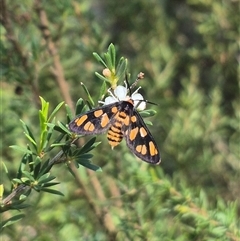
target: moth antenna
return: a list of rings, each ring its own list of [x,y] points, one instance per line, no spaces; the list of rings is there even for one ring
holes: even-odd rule
[[[138,101],[137,105],[134,107],[136,108],[142,103],[140,102],[144,102],[154,105],[159,105],[153,102],[151,102],[147,100],[141,100],[143,99],[139,100],[135,100],[133,101]]]
[[[144,100],[145,102],[150,104],[155,105],[157,106],[158,104],[153,102],[147,101],[149,100]]]
[[[140,80],[144,78],[144,74],[145,73],[141,72],[137,75],[137,78],[134,82],[130,87],[130,89],[133,89],[137,84]]]

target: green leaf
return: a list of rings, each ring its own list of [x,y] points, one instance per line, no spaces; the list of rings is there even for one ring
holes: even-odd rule
[[[82,154],[86,153],[95,148],[94,146],[93,146],[96,140],[96,137],[91,138],[81,149],[80,149],[78,153],[81,154]]]
[[[112,73],[115,75],[115,69],[113,65],[112,66],[112,61],[111,56],[107,53],[105,53],[104,56],[104,58],[106,62],[108,68],[111,72]]]
[[[43,132],[46,128],[46,122],[47,124],[46,115],[45,117],[43,113],[40,109],[39,112],[39,119],[41,132]]]
[[[116,61],[116,52],[114,44],[111,43],[109,46],[108,51],[110,53],[111,57],[112,64],[114,67],[115,69]]]
[[[53,134],[55,129],[56,125],[51,123],[47,123],[47,125],[49,128],[47,129],[47,133],[46,137],[42,137],[46,139],[45,140],[42,147],[42,151],[46,152],[49,151],[49,147],[47,150],[48,145]]]
[[[0,184],[0,200],[2,200],[3,195],[4,191],[4,187],[3,184]]]
[[[22,122],[22,126],[24,130],[24,132],[25,132],[30,135],[33,140],[34,138],[35,143],[37,141],[35,140],[33,135],[31,131],[27,125],[26,125],[24,121],[20,119],[21,124]]]
[[[31,180],[28,179],[30,178],[24,177],[21,178],[22,183],[24,183],[30,185],[31,181]]]
[[[81,82],[81,85],[84,90],[86,93],[91,106],[94,106],[95,105],[93,100],[86,86]]]
[[[51,143],[51,146],[46,149],[46,152],[48,152],[52,150],[55,146],[67,146],[70,141],[62,143],[59,142],[63,139],[63,136],[64,138],[66,134],[64,131],[64,133],[59,135],[54,141],[52,145]],[[61,129],[57,126],[55,126],[54,129],[54,131],[56,127],[57,128]],[[71,134],[68,130],[68,134],[70,135]]]
[[[65,141],[64,143],[57,143],[51,144],[51,147],[62,147],[66,146],[66,145]],[[70,144],[70,143],[69,142],[69,144]]]
[[[103,59],[95,52],[93,52],[93,55],[97,60],[98,61],[101,63],[107,68],[107,66]]]
[[[46,102],[41,96],[39,97],[41,101],[41,108],[40,112],[41,112],[44,119],[44,122],[47,122],[48,116],[49,106],[49,102]]]
[[[8,173],[8,171],[7,167],[3,161],[1,161],[1,166],[2,166],[4,167],[3,168],[3,169],[2,168],[2,167],[1,167],[0,170],[3,170],[4,169],[5,173],[9,174]]]
[[[43,183],[47,183],[55,179],[57,177],[53,176],[48,176],[47,174],[51,175],[49,174],[51,173],[47,173],[45,174],[39,178],[38,183],[39,185]]]
[[[24,152],[22,153],[33,155],[33,152],[30,150],[26,149],[26,148],[15,145],[13,145],[9,147],[19,151]]]
[[[45,130],[42,130],[40,140],[40,147],[38,151],[38,153],[42,152],[45,145],[46,146],[47,145],[46,141],[48,132],[46,128]]]
[[[86,159],[87,160],[92,158],[93,156],[93,154],[85,153],[79,156],[80,159]]]
[[[139,112],[142,117],[147,117],[154,116],[157,112],[155,110],[149,109],[147,110],[146,110]]]
[[[99,92],[99,100],[102,100],[104,97],[107,91],[107,88],[106,81],[103,81],[102,85]]]
[[[76,110],[75,114],[78,115],[82,113],[85,105],[83,99],[81,98],[77,101],[76,106]]]
[[[118,80],[124,78],[127,70],[127,59],[126,59],[122,57],[119,61],[119,63],[117,67],[116,75]]]
[[[47,151],[44,149],[46,149],[49,143],[53,133],[53,131],[55,127],[55,125],[50,123],[49,122],[49,126],[48,124],[46,125],[50,128],[48,128],[46,137],[42,147],[42,151],[43,150]]]
[[[18,210],[27,208],[31,206],[30,204],[14,204],[16,203],[13,204],[11,209],[17,209]]]
[[[152,122],[150,121],[144,121],[146,125],[153,126]]]
[[[0,230],[1,229],[8,226],[13,224],[14,223],[18,221],[24,217],[26,216],[23,214],[19,214],[17,215],[16,215],[6,220],[1,222],[0,226]]]
[[[211,234],[215,236],[216,237],[220,238],[223,237],[223,236],[226,232],[227,231],[227,227],[221,226],[217,227],[215,227],[211,229]]]
[[[124,77],[125,74],[127,70],[127,59],[123,58],[124,57],[120,58],[119,62],[116,69],[116,52],[115,48],[113,44],[110,44],[108,48],[107,54],[106,52],[104,55],[104,60],[98,55],[95,52],[94,55],[98,61],[100,61],[111,73],[112,74],[107,77],[106,77],[96,72],[95,71],[96,76],[105,82],[106,82],[110,83],[112,88],[114,89],[117,85],[117,82]]]
[[[38,176],[41,169],[41,161],[39,161],[39,159],[42,160],[38,157],[35,159],[37,160],[34,164],[34,171],[33,169],[34,174],[33,175],[36,180]]]
[[[45,143],[47,135],[47,124],[48,116],[49,106],[49,102],[47,102],[41,97],[40,96],[41,104],[42,104],[41,107],[42,107],[40,111],[39,109],[39,118],[41,134],[40,137],[40,146],[38,150],[38,153],[40,153],[43,149],[44,146],[46,146],[46,143]]]
[[[100,167],[89,162],[89,160],[86,160],[84,161],[80,159],[79,161],[76,160],[79,164],[91,170],[96,171],[100,171],[101,173],[102,169]]]
[[[106,62],[108,67],[111,71],[112,72],[116,71],[115,70],[116,60],[116,53],[114,45],[111,43],[108,48],[108,50],[106,54],[105,55]]]
[[[39,177],[37,181],[38,181],[38,184],[42,182],[43,180],[47,179],[50,175],[50,173],[49,172],[44,174],[40,177]]]
[[[16,183],[22,184],[22,181],[21,180],[17,178],[13,178],[12,180],[15,184]]]
[[[76,178],[76,176],[74,172],[72,170],[68,164],[67,166],[68,170],[70,173],[70,175],[71,173],[73,177]],[[79,167],[78,163],[74,161],[73,163],[75,164],[76,168],[80,168]]]
[[[21,178],[22,176],[22,171],[25,170],[25,169],[30,162],[32,162],[32,155],[26,154],[22,157],[22,158],[17,174],[17,178]]]
[[[50,182],[49,183],[45,183],[44,182],[43,187],[48,187],[60,184],[60,182]]]
[[[63,102],[60,102],[55,108],[50,115],[47,122],[50,122],[51,121],[53,117],[55,117],[56,114],[60,109],[63,105],[64,104],[64,100]]]
[[[20,203],[21,202],[25,201],[30,194],[31,194],[32,190],[33,189],[28,186],[25,186],[25,188],[24,192],[25,190],[24,194],[21,194],[19,198]],[[25,191],[26,189],[28,191]],[[24,185],[26,184],[21,184]]]
[[[49,171],[50,167],[49,168],[49,163],[50,159],[49,159],[43,163],[39,172],[38,177],[40,177]]]
[[[66,104],[65,103],[65,107],[67,115],[67,122],[68,122],[73,119],[73,116],[72,111],[68,105]]]
[[[60,121],[56,122],[58,123],[58,125],[60,128],[61,129],[64,131],[64,135],[65,134],[68,133],[66,134],[71,134],[70,130],[66,127],[66,125],[60,122]]]
[[[111,81],[107,78],[103,76],[97,72],[95,72],[95,75],[104,82],[110,83],[111,85]]]
[[[104,58],[106,62],[107,67],[115,76],[115,69],[116,57],[116,53],[115,48],[113,44],[110,44],[108,48],[108,49],[107,53],[104,54]]]
[[[26,180],[28,179],[32,182],[36,181],[35,180],[31,173],[30,173],[27,171],[22,171],[23,175],[28,178],[26,179],[24,177],[24,180]],[[23,178],[20,179],[23,180]]]
[[[22,124],[24,131],[24,133],[33,145],[34,148],[37,153],[37,146],[36,142],[37,143],[29,127],[21,120],[20,121]]]
[[[45,188],[40,189],[45,192],[52,193],[52,194],[64,196],[64,194],[59,191],[53,189]]]
[[[28,134],[25,132],[24,133],[25,135],[28,139],[33,145],[34,146],[37,148],[37,144],[33,138]]]
[[[125,74],[126,70],[127,64],[127,59],[126,59],[123,57],[121,57],[118,63],[116,70],[116,72],[124,72]]]

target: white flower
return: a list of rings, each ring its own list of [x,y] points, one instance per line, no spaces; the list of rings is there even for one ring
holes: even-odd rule
[[[138,88],[131,96],[131,97],[134,102],[134,107],[141,111],[145,109],[146,109],[146,102],[141,94],[136,92],[137,91],[141,88]]]
[[[127,95],[128,90],[127,85],[125,87],[120,85],[116,87],[112,93],[110,89],[109,88],[108,92],[110,95],[111,96],[106,97],[104,102],[100,101],[100,103],[102,103],[105,105],[121,101],[127,101],[130,99],[132,99],[134,103],[134,107],[138,109],[139,110],[144,110],[146,107],[146,102],[143,97],[138,91],[141,87],[140,87],[133,93],[132,93],[131,97]]]
[[[109,104],[121,101],[127,100],[127,88],[123,86],[118,86],[114,89],[113,94],[109,88],[108,93],[111,95],[107,97],[106,97],[104,102],[102,103],[106,104],[104,105]]]

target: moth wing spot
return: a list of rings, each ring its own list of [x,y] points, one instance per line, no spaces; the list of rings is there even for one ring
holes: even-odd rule
[[[133,128],[135,129],[130,130],[129,137],[132,142],[136,137],[139,129],[138,127],[137,127]]]
[[[158,154],[158,150],[157,149],[152,141],[150,141],[149,144],[150,155],[153,156]]]
[[[135,123],[137,120],[137,118],[134,114],[131,118],[131,121]]]
[[[147,149],[146,145],[138,145],[137,144],[136,149],[137,152],[143,154],[141,155],[146,155],[147,153]]]
[[[141,127],[140,129],[140,133],[141,137],[145,137],[147,134],[147,132],[145,128]]]
[[[90,122],[87,122],[84,126],[84,130],[92,132],[95,128],[93,124],[89,121]]]
[[[126,116],[125,120],[124,118],[124,124],[127,126],[129,126],[130,122],[130,120],[129,116]]]
[[[87,115],[84,115],[80,117],[75,120],[75,122],[77,126],[81,126],[86,119],[88,118]]]
[[[142,147],[142,145],[137,145],[136,147],[136,151],[139,153],[141,153]]]
[[[113,112],[111,113],[117,113],[118,112],[118,108],[115,106],[116,107],[112,107],[111,111]]]
[[[141,155],[142,153],[142,155],[146,155],[147,153],[147,149],[146,145],[142,145]]]
[[[107,126],[107,125],[109,122],[109,118],[107,114],[105,112],[102,116],[100,125],[101,123],[101,127],[105,128],[104,127],[106,126]]]
[[[97,117],[101,116],[103,113],[104,112],[100,109],[95,111],[94,112],[94,116]]]

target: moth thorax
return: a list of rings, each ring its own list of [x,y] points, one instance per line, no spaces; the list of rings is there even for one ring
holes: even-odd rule
[[[134,105],[134,103],[133,98],[132,100],[129,96],[128,99],[127,97],[125,101],[129,102],[130,104]]]

